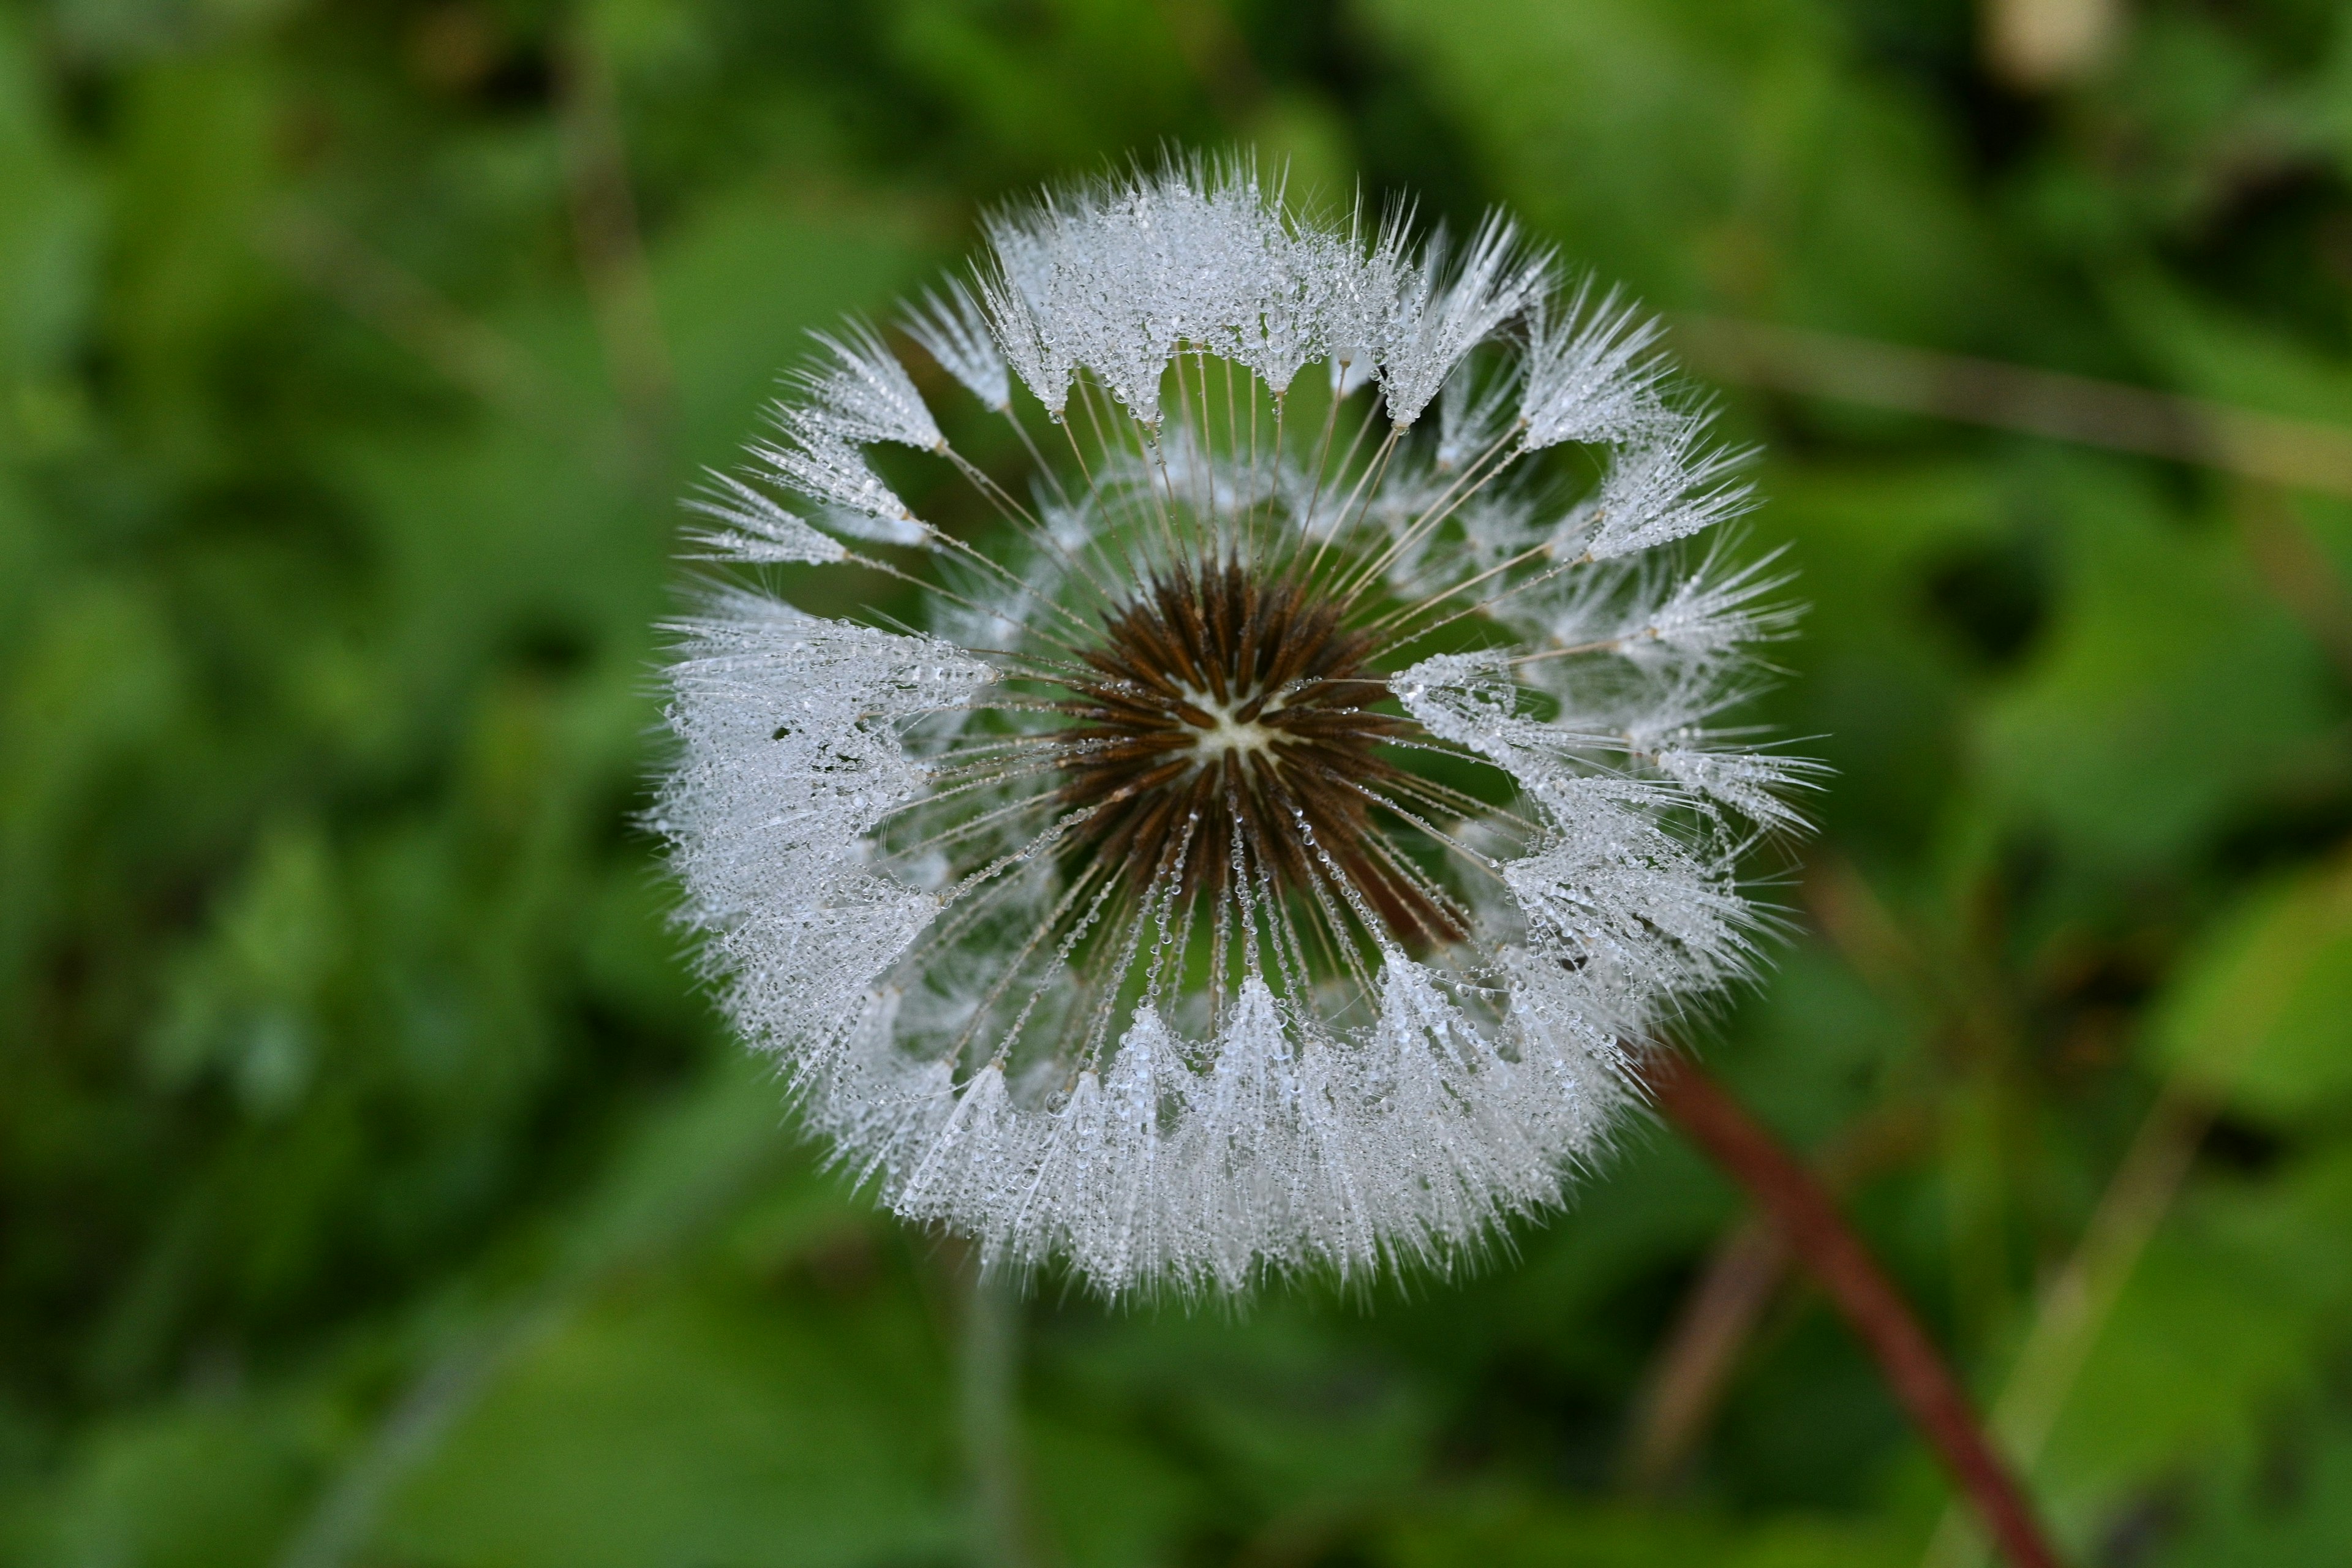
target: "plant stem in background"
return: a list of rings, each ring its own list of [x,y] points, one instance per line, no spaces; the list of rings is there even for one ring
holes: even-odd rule
[[[1759,1321],[1780,1291],[1795,1263],[1780,1231],[1752,1210],[1721,1237],[1700,1278],[1695,1284],[1635,1402],[1622,1465],[1627,1484],[1638,1492],[1655,1493],[1667,1487],[1702,1441]],[[1813,1156],[1816,1177],[1832,1194],[1916,1155],[1928,1127],[1923,1107],[1905,1101],[1866,1114],[1828,1141]]]
[[[1898,1399],[1966,1492],[2016,1568],[2055,1568],[2058,1562],[2024,1498],[1989,1443],[1956,1380],[1902,1297],[1812,1175],[1717,1083],[1686,1058],[1670,1052],[1658,1058],[1645,1076],[1657,1104],[1669,1120],[1741,1185],[1771,1219],[1875,1357]]]
[[[2025,1342],[1992,1411],[1992,1425],[2008,1452],[2028,1465],[2039,1455],[2123,1290],[2180,1188],[2217,1106],[2200,1089],[2170,1085],[2143,1122],[2074,1252],[2044,1295]],[[1924,1568],[1974,1568],[1983,1561],[1982,1542],[1963,1514],[1948,1510],[1923,1561]]]
[[[621,134],[610,68],[592,28],[583,26],[569,37],[557,79],[566,184],[582,279],[630,437],[643,460],[652,458],[671,421],[674,380]]]
[[[546,429],[561,429],[545,372],[519,344],[488,323],[466,312],[419,278],[323,215],[290,202],[278,208],[255,233],[259,251],[296,278],[490,406]]]
[[[1780,1289],[1790,1263],[1780,1230],[1750,1215],[1718,1242],[1636,1400],[1624,1465],[1626,1484],[1643,1494],[1662,1491],[1697,1447],[1756,1326]]]
[[[2246,554],[2266,585],[2322,646],[2345,679],[2352,679],[2352,589],[2296,512],[2291,497],[2278,487],[2250,481],[2241,487],[2233,507]]]
[[[961,1427],[967,1482],[971,1561],[980,1568],[1023,1568],[1031,1561],[1023,1527],[1016,1408],[1022,1301],[1013,1282],[985,1266],[975,1253],[968,1259],[960,1365]]]
[[[1800,395],[1824,397],[2216,468],[2287,488],[2352,497],[2352,430],[2139,387],[1978,358],[1757,321],[1694,315],[1675,319],[1675,339],[1695,369],[1720,378]]]
[[[1992,1426],[2009,1454],[2028,1466],[2039,1458],[2127,1285],[2189,1176],[2200,1146],[2227,1100],[2248,1057],[2273,1027],[2293,992],[2282,986],[2270,992],[2253,1008],[2233,1011],[2223,1032],[2200,1037],[2197,1048],[2175,1068],[2113,1175],[2071,1257],[2042,1296],[2035,1317],[1992,1409]],[[1948,1511],[1932,1540],[1922,1568],[1973,1568],[1982,1561],[1982,1544],[1963,1517]],[[2273,960],[2294,967],[2318,963],[2337,922],[2325,921]],[[2352,909],[2352,859],[2340,859],[2322,895]]]
[[[1695,367],[1723,379],[1797,395],[1826,398],[2213,468],[2245,479],[2236,507],[2248,557],[2272,592],[2299,618],[2342,669],[2352,673],[2352,590],[2296,516],[2287,493],[2299,490],[2352,499],[2352,429],[2115,383],[1909,346],[1736,319],[1689,314],[1675,320],[1676,337]]]

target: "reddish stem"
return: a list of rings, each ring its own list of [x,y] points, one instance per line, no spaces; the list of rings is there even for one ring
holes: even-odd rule
[[[1658,1106],[1678,1129],[1738,1182],[1778,1227],[1875,1357],[1898,1399],[1968,1494],[2015,1568],[2058,1568],[2058,1563],[2021,1490],[1989,1444],[1961,1389],[1898,1291],[1813,1176],[1717,1081],[1681,1054],[1664,1051],[1651,1060],[1644,1076]]]

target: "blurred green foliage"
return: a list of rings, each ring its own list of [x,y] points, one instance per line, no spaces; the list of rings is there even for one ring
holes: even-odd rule
[[[1663,310],[1752,317],[2105,377],[2352,427],[2352,16],[2325,0],[2147,0],[2118,11],[2105,53],[2031,85],[1987,66],[1986,29],[2073,0],[12,0],[0,9],[0,1562],[65,1568],[645,1568],[947,1563],[970,1557],[954,1411],[959,1254],[874,1215],[790,1137],[774,1082],[724,1038],[682,960],[637,807],[653,763],[655,623],[675,602],[675,495],[743,439],[803,328],[889,298],[968,246],[978,205],[1163,140],[1254,145],[1318,190],[1412,188],[1440,216],[1507,201],[1549,238]],[[1756,547],[1789,544],[1812,613],[1759,712],[1839,769],[1785,895],[1798,927],[1772,973],[1709,1027],[1709,1057],[1790,1139],[1842,1163],[1853,1208],[2008,1433],[2070,1552],[2085,1564],[2340,1565],[2352,1548],[2352,504],[2190,468],[1731,387],[1729,424],[1767,447]],[[1705,1418],[1646,1473],[1627,1458],[1683,1305],[1744,1220],[1735,1193],[1660,1131],[1636,1130],[1604,1176],[1474,1274],[1186,1315],[1048,1295],[1027,1309],[1017,1455],[1040,1563],[1871,1565],[1919,1563],[1947,1499],[1865,1360],[1801,1281],[1770,1291]],[[2072,1359],[2027,1362],[2073,1259],[2099,1285]]]

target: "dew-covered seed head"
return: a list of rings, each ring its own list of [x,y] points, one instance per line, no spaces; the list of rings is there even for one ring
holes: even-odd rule
[[[918,587],[922,607],[817,617],[749,583],[715,591],[677,632],[667,715],[679,752],[656,809],[707,965],[746,1040],[780,1058],[808,1124],[901,1215],[964,1231],[1004,1265],[1066,1268],[1105,1293],[1240,1291],[1272,1275],[1456,1261],[1511,1216],[1545,1209],[1602,1152],[1657,1021],[1748,972],[1760,929],[1738,858],[1799,821],[1788,800],[1810,769],[1718,723],[1757,680],[1749,645],[1788,630],[1767,565],[1681,547],[1750,504],[1697,407],[1678,402],[1652,325],[1619,297],[1570,285],[1499,216],[1456,247],[1387,220],[1299,210],[1250,164],[1181,158],[994,214],[971,289],[952,280],[898,315],[908,346],[856,324],[823,335],[746,464],[698,496],[697,551],[749,571],[856,569]],[[959,384],[935,409],[903,364],[905,345]]]

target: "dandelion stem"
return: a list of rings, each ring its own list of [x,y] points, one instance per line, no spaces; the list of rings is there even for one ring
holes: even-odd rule
[[[1660,1110],[1687,1137],[1746,1189],[1782,1234],[1877,1361],[1893,1392],[1975,1506],[2015,1568],[2056,1568],[2060,1561],[2045,1539],[2026,1499],[1989,1441],[1957,1380],[1899,1292],[1814,1177],[1715,1079],[1685,1057],[1669,1051],[1653,1060],[1644,1078]]]
[[[1024,1568],[1031,1560],[1023,1525],[1016,1416],[1021,1301],[1014,1283],[984,1263],[975,1251],[965,1265],[968,1282],[960,1349],[961,1428],[969,1495],[971,1560],[980,1568]]]

